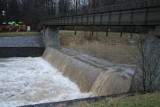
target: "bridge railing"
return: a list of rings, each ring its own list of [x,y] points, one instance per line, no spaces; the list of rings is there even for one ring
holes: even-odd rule
[[[64,13],[52,16],[43,18],[43,20],[46,20],[56,18],[66,17],[73,16],[81,15],[90,14],[100,13],[107,12],[120,11],[127,10],[131,10],[139,8],[149,7],[156,6],[160,6],[160,0],[140,0],[136,2],[128,2],[124,4],[119,4],[103,7],[94,9],[90,9],[74,12],[72,12]]]

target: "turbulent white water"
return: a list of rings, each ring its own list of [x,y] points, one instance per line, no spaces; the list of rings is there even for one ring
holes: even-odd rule
[[[59,101],[68,100],[79,98],[89,97],[91,95],[88,93],[81,93],[80,90],[77,85],[61,74],[58,70],[54,68],[40,57],[36,58],[32,58],[28,57],[29,58],[16,58],[0,59],[0,107],[10,107],[26,105],[39,103]]]

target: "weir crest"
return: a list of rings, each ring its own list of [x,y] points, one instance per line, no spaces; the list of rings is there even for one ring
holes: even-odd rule
[[[67,77],[71,80],[77,84],[82,92],[89,92],[93,94],[95,96],[108,95],[121,93],[129,91],[131,86],[132,77],[133,76],[129,74],[133,74],[133,70],[131,69],[115,66],[117,67],[110,67],[106,70],[103,69],[87,63],[77,59],[71,56],[69,56],[55,49],[47,47],[42,57],[53,66],[59,70],[63,75]]]

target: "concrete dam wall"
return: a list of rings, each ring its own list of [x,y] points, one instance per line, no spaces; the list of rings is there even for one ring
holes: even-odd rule
[[[59,70],[63,75],[67,77],[71,80],[77,84],[82,92],[89,92],[93,94],[93,96],[109,95],[114,94],[120,93],[127,92],[130,90],[131,85],[132,75],[127,74],[126,69],[118,67],[111,67],[107,69],[102,69],[104,68],[97,67],[89,63],[81,61],[74,57],[66,55],[55,49],[51,48],[46,48],[45,52],[44,52],[42,57],[47,61],[53,66]]]
[[[44,47],[43,41],[41,37],[42,36],[36,35],[29,35],[27,36],[17,36],[11,37],[13,36],[6,36],[8,37],[4,36],[1,36],[0,39],[0,47]]]

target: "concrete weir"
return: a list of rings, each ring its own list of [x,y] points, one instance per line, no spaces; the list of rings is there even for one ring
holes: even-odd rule
[[[26,48],[20,47],[1,47],[0,56],[0,93],[1,91],[0,98],[0,104],[4,107],[22,106],[25,107],[47,107],[47,105],[54,105],[62,103],[66,105],[70,104],[74,104],[74,102],[83,101],[97,101],[101,99],[104,99],[108,97],[115,97],[122,93],[127,92],[130,90],[132,75],[128,73],[133,71],[125,66],[119,65],[110,66],[103,68],[98,66],[93,63],[88,62],[80,59],[78,57],[72,56],[67,55],[56,49],[50,48],[49,47],[45,49],[45,51],[43,47],[24,47]],[[109,94],[110,96],[104,96]],[[103,96],[105,97],[97,97],[99,96]]]
[[[45,38],[44,43],[47,48],[41,46],[41,38],[35,40],[33,47],[28,47],[28,44],[33,43],[25,39],[23,39],[27,42],[22,41],[20,42],[24,42],[23,46],[18,42],[12,41],[14,47],[9,46],[7,47],[0,47],[0,71],[1,75],[0,82],[0,105],[4,105],[3,107],[23,106],[26,107],[46,107],[51,104],[52,105],[58,104],[59,101],[66,102],[65,104],[72,104],[77,101],[96,101],[102,98],[102,99],[107,97],[93,98],[94,97],[117,94],[127,92],[130,90],[131,83],[132,77],[132,69],[128,68],[124,65],[120,64],[114,65],[116,64],[111,64],[103,68],[87,60],[88,59],[84,60],[74,56],[70,56],[58,50],[49,47],[54,45],[59,46],[57,40],[59,39],[58,35],[55,37],[51,35],[53,33],[47,33],[55,30],[57,34],[57,30],[56,27],[51,29],[47,28],[48,29],[44,33],[49,35],[42,38]],[[4,40],[9,40],[13,38],[6,38],[5,36]],[[52,38],[50,43],[50,39],[46,39],[49,37]],[[73,101],[67,101],[71,99]],[[48,102],[54,102],[52,103],[46,103]],[[16,37],[20,39],[22,38]],[[85,98],[90,97],[92,98]]]
[[[77,84],[82,92],[89,92],[93,94],[93,96],[97,96],[108,95],[116,94],[120,93],[127,92],[130,90],[131,82],[131,76],[126,73],[124,73],[125,69],[117,67],[112,67],[107,69],[109,70],[104,70],[103,68],[99,68],[93,65],[79,60],[73,57],[66,55],[55,49],[47,47],[42,57],[61,72],[62,72],[63,75],[67,77],[71,80]]]

